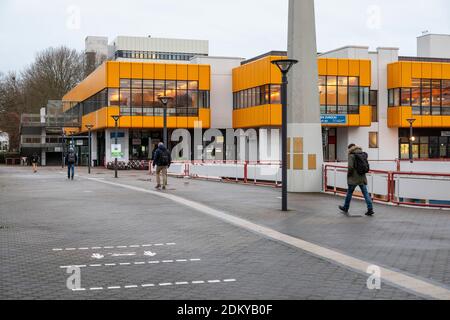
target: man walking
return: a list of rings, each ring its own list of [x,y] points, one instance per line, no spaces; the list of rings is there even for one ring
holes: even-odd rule
[[[362,148],[351,143],[348,147],[348,190],[344,206],[340,206],[339,208],[343,213],[348,214],[350,208],[350,204],[355,190],[358,185],[362,192],[366,202],[368,209],[366,216],[374,216],[373,204],[372,200],[367,188],[368,181],[366,175],[370,170],[367,153],[363,152]]]
[[[77,162],[77,156],[73,148],[70,148],[69,152],[66,156],[66,163],[68,167],[68,179],[74,180],[74,177],[75,165]]]
[[[156,167],[156,174],[157,184],[156,189],[160,189],[162,187],[163,190],[165,190],[167,185],[167,171],[170,166],[172,161],[170,151],[165,147],[164,143],[159,143],[158,148],[154,154],[153,167],[157,166]],[[161,174],[163,181],[161,186]]]
[[[36,154],[38,153],[34,153],[31,158],[31,161],[34,174],[35,173],[37,173],[37,168],[39,161],[39,156]]]

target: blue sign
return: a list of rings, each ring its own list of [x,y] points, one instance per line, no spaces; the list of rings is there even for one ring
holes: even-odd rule
[[[347,115],[321,115],[321,123],[324,124],[347,124]]]
[[[125,133],[123,132],[118,132],[117,134],[117,138],[123,138],[125,137]],[[114,133],[113,131],[110,136],[111,136],[111,139],[115,139],[116,135],[115,131]]]

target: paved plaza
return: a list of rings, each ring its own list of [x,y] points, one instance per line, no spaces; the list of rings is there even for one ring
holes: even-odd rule
[[[61,168],[41,168],[36,175],[29,168],[0,166],[0,299],[146,299],[165,300],[296,299],[437,299],[450,297],[450,211],[392,207],[376,204],[376,217],[347,218],[336,210],[343,198],[322,194],[290,194],[290,213],[280,212],[280,190],[273,188],[174,178],[169,179],[169,188],[166,192],[154,191],[154,177],[139,171],[119,172],[119,179],[114,179],[112,171],[96,169],[88,176],[86,168],[79,168],[74,181],[69,181]],[[370,275],[364,269],[366,264],[379,267],[382,271],[381,289],[369,290],[367,283]],[[81,286],[75,290],[67,288],[68,272],[74,268],[80,270]],[[364,213],[364,202],[355,201],[351,210],[353,214]]]

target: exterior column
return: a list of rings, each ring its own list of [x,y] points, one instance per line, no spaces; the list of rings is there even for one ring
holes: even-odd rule
[[[322,130],[320,115],[320,110],[318,86],[318,71],[314,0],[290,0],[289,9],[288,57],[300,61],[292,69],[289,74],[288,97],[288,192],[322,192],[322,167],[323,163]]]

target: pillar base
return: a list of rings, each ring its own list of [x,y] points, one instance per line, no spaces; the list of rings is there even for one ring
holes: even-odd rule
[[[288,192],[297,193],[308,193],[321,192],[323,189],[322,185],[323,183],[323,157],[322,134],[322,128],[321,124],[312,123],[314,124],[288,124],[288,145],[290,142],[290,147],[288,147],[288,156],[289,160],[288,171]]]

